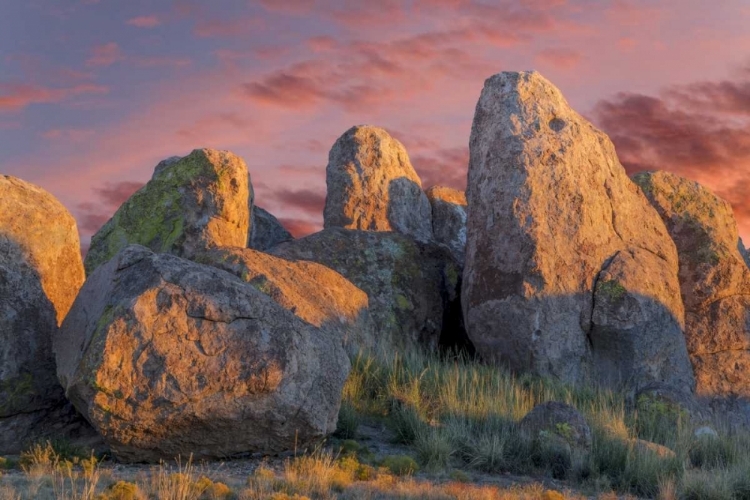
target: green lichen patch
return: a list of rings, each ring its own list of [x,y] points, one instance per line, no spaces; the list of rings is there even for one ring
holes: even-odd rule
[[[110,221],[92,238],[91,247],[85,261],[86,273],[90,274],[95,268],[111,259],[123,248],[130,244],[139,244],[145,246],[158,253],[171,252],[185,241],[185,202],[190,186],[197,183],[206,184],[220,181],[214,166],[207,159],[203,151],[195,151],[190,155],[162,170],[148,183],[134,194],[121,206]]]
[[[605,298],[610,301],[615,302],[620,300],[626,296],[627,290],[618,280],[610,280],[600,281],[597,285],[596,290],[596,294]]]

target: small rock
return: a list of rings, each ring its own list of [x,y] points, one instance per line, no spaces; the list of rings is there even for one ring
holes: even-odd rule
[[[447,246],[456,260],[462,267],[465,259],[467,208],[465,193],[456,189],[440,186],[433,186],[425,192],[431,204],[432,211],[433,234],[436,241]]]
[[[710,439],[718,439],[719,435],[713,428],[707,426],[703,426],[695,430],[694,435],[697,439],[707,438]]]
[[[251,221],[249,237],[247,247],[253,249],[263,251],[267,251],[279,244],[294,239],[292,235],[283,226],[274,215],[256,205],[252,209]]]
[[[590,450],[592,443],[592,435],[591,430],[584,417],[573,406],[554,401],[550,401],[536,406],[520,421],[519,426],[522,432],[531,437],[535,438],[543,431],[561,438],[571,446],[586,450]]]

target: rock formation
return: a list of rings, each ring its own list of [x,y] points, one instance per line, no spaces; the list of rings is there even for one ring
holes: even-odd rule
[[[196,258],[199,262],[216,267],[239,277],[270,297],[284,308],[302,320],[324,330],[335,330],[337,338],[342,338],[348,351],[354,355],[361,349],[373,348],[374,329],[369,315],[367,294],[355,286],[334,270],[314,262],[302,261],[293,262],[251,249],[235,248],[222,248],[209,251]]]
[[[287,231],[274,215],[273,215],[259,206],[251,207],[251,221],[247,247],[257,250],[266,251],[281,243],[294,239],[292,235]]]
[[[693,364],[697,385],[697,394],[703,396],[737,396],[750,397],[750,272],[738,247],[738,230],[730,204],[716,196],[700,184],[666,172],[636,174],[633,178],[662,218],[677,248],[680,263],[679,278],[686,311],[686,330],[687,348]]]
[[[81,426],[82,422],[66,401],[56,377],[52,341],[58,330],[58,324],[66,316],[84,279],[79,240],[75,220],[59,201],[42,189],[11,176],[0,176],[0,454],[17,453],[30,441],[58,432],[69,432]]]
[[[432,238],[431,211],[429,202],[421,187],[421,182],[411,164],[407,153],[402,144],[380,128],[369,126],[355,126],[343,134],[334,144],[329,154],[329,162],[326,169],[327,195],[324,213],[324,228],[337,227],[370,231],[394,231],[409,235],[421,241],[428,241]]]
[[[103,436],[117,458],[127,461],[154,461],[192,454],[194,458],[221,458],[244,452],[270,453],[302,448],[335,430],[342,388],[350,367],[341,339],[330,332],[305,323],[253,286],[224,271],[166,254],[154,254],[143,246],[129,246],[89,276],[62,327],[55,344],[59,377],[70,400]]]
[[[465,258],[467,212],[467,204],[464,192],[449,187],[433,186],[425,192],[431,204],[432,212],[432,223],[434,240],[447,246],[456,260],[463,266]]]
[[[244,160],[228,152],[205,149],[199,149],[180,159],[171,158],[160,163],[156,168],[152,179],[121,206],[114,215],[93,237],[85,262],[87,275],[129,244],[141,244],[157,252],[165,252],[188,258],[205,249],[220,246],[245,246],[248,238],[250,192],[247,169]]]
[[[684,315],[677,277],[677,253],[662,221],[620,164],[610,140],[569,107],[559,90],[537,73],[500,73],[487,80],[477,105],[471,135],[467,197],[469,204],[466,257],[462,297],[467,331],[479,354],[487,359],[499,361],[517,370],[552,376],[571,383],[591,379],[610,385],[641,385],[657,381],[690,392],[694,382],[683,335]]]
[[[370,313],[377,337],[370,344],[391,349],[420,343],[432,350],[440,344],[441,334],[447,337],[461,337],[461,331],[443,331],[456,325],[450,317],[450,312],[460,316],[460,311],[454,310],[458,300],[459,268],[446,250],[434,244],[424,244],[404,235],[393,233],[354,231],[337,228],[328,228],[318,233],[279,245],[272,250],[273,254],[289,260],[304,260],[318,262],[338,272],[368,295]]]

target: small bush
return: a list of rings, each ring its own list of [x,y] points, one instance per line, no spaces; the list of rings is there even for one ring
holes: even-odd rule
[[[724,468],[735,463],[738,457],[738,451],[734,443],[727,438],[721,438],[709,436],[704,436],[695,440],[689,451],[689,457],[691,464],[695,467],[706,469]]]
[[[117,482],[109,486],[104,493],[99,496],[97,500],[145,500],[146,496],[136,484],[124,481],[117,481]]]
[[[397,476],[411,475],[417,472],[419,469],[417,462],[411,457],[404,455],[395,455],[391,456],[385,457],[381,463],[382,466],[387,469],[393,474]]]
[[[462,483],[467,483],[471,481],[471,479],[469,475],[465,472],[457,469],[457,470],[452,471],[450,475],[450,478],[454,481]]]
[[[452,443],[447,434],[438,428],[431,427],[427,427],[416,435],[414,444],[419,462],[429,469],[441,469],[447,467],[454,452]]]
[[[340,408],[335,436],[345,439],[352,439],[356,438],[357,430],[359,426],[360,419],[353,405],[347,401],[343,401]]]

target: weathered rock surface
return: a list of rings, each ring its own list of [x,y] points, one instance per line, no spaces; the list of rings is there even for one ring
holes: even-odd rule
[[[656,381],[691,391],[694,383],[683,336],[684,312],[679,290],[676,249],[659,217],[619,163],[611,141],[572,109],[557,88],[537,73],[500,73],[487,80],[477,105],[470,140],[470,160],[467,196],[469,204],[466,258],[462,299],[467,330],[480,356],[502,362],[515,370],[528,371],[573,382],[590,378],[611,385],[626,384],[637,386]]]
[[[262,251],[266,251],[281,243],[294,239],[292,235],[283,226],[274,215],[273,215],[259,206],[251,207],[251,221],[247,247]]]
[[[542,432],[559,437],[571,446],[585,450],[590,450],[592,443],[592,435],[591,430],[584,417],[572,406],[557,401],[550,401],[535,406],[519,423],[520,431],[533,438],[538,437]]]
[[[335,430],[342,387],[351,365],[339,337],[305,323],[252,286],[229,273],[168,254],[154,254],[145,247],[129,246],[88,277],[55,342],[59,378],[70,400],[102,435],[118,458],[127,461],[154,461],[192,453],[194,458],[219,458],[243,452],[278,452],[304,446]]]
[[[738,248],[738,230],[730,204],[716,196],[700,184],[666,172],[638,173],[634,178],[663,220],[677,248],[680,263],[679,274],[681,289],[686,311],[686,332],[687,346],[694,368],[697,385],[696,393],[700,396],[737,396],[750,397],[750,272]]]
[[[452,188],[440,186],[433,186],[425,192],[431,204],[432,210],[432,223],[434,240],[447,246],[456,260],[463,266],[465,258],[467,211],[467,204],[464,192]]]
[[[459,268],[447,250],[434,244],[424,244],[402,234],[345,230],[340,228],[329,228],[307,237],[284,243],[274,248],[270,253],[286,259],[318,262],[338,272],[368,295],[370,313],[377,337],[369,344],[389,348],[420,344],[432,349],[439,345],[442,333],[446,338],[460,337],[463,333],[455,324],[455,316],[461,316],[457,308],[458,300]]]
[[[79,240],[75,220],[59,201],[41,188],[9,176],[0,176],[0,453],[18,453],[29,441],[59,433],[67,433],[82,425],[81,419],[65,400],[63,392],[56,378],[52,341],[58,330],[58,324],[67,314],[84,279]]]
[[[336,338],[342,338],[348,351],[352,353],[373,347],[374,331],[369,315],[367,294],[330,268],[314,262],[300,261],[293,262],[252,249],[236,248],[222,248],[209,251],[196,258],[199,262],[216,267],[239,277],[270,297],[285,309],[304,321],[327,331],[334,330]]]
[[[93,237],[85,261],[86,273],[90,274],[95,268],[107,261],[129,244],[141,244],[156,252],[172,253],[189,259],[204,249],[219,246],[246,246],[249,227],[249,202],[251,198],[247,168],[244,161],[230,152],[199,148],[186,157],[168,159],[158,165],[151,180],[122,205],[113,216]]]
[[[337,227],[370,231],[394,231],[409,235],[421,241],[429,241],[432,237],[431,206],[421,186],[421,182],[410,162],[407,152],[401,143],[392,137],[383,129],[371,126],[355,126],[343,134],[334,144],[329,154],[329,162],[326,169],[327,195],[324,213],[324,228]]]

